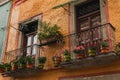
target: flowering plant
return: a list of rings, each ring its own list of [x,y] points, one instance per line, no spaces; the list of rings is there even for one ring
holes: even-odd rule
[[[82,46],[76,46],[74,50],[72,51],[77,54],[78,53],[84,53],[85,48]]]

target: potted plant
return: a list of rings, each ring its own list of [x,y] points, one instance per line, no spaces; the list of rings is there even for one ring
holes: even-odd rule
[[[101,53],[108,53],[109,51],[109,45],[107,41],[103,41],[101,47]]]
[[[43,69],[44,65],[46,61],[46,57],[39,57],[38,60],[39,64],[38,67],[39,69]]]
[[[10,71],[11,69],[11,64],[9,63],[5,63],[4,65],[5,71]]]
[[[26,57],[21,57],[18,61],[17,65],[18,63],[18,69],[22,69],[26,68]]]
[[[17,63],[16,61],[11,61],[10,66],[11,64],[11,70],[13,70],[13,71],[17,69],[18,68]]]
[[[63,38],[63,36],[60,31],[60,26],[59,28],[56,24],[52,25],[49,23],[39,21],[39,27],[40,25],[38,33],[38,40],[39,38],[40,42],[45,43],[46,42],[57,41],[57,39],[58,39],[62,40]]]
[[[117,43],[115,47],[116,54],[119,55],[120,55],[120,43]]]
[[[32,64],[34,64],[34,60],[31,56],[27,56],[26,59],[26,67],[30,69],[32,69],[34,65]]]
[[[89,46],[88,51],[88,56],[93,57],[96,55],[96,49],[97,49],[95,45],[93,44]]]
[[[66,50],[63,52],[63,61],[67,62],[71,60],[71,56],[70,51]]]
[[[4,64],[0,64],[0,73],[4,72]]]
[[[85,57],[85,53],[84,55],[85,48],[81,45],[82,46],[76,46],[74,50],[73,51],[76,55],[77,60],[78,59],[81,59]]]
[[[59,56],[53,56],[52,58],[53,64],[54,62],[55,67],[58,67],[61,61],[61,57]]]

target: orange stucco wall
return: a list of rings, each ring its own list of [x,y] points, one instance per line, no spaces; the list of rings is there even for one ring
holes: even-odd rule
[[[16,28],[18,28],[18,23],[36,15],[41,14],[42,14],[43,18],[42,20],[44,21],[51,22],[53,24],[58,24],[62,29],[64,34],[68,34],[69,20],[68,21],[69,17],[68,12],[67,12],[62,8],[54,9],[56,10],[50,9],[56,5],[69,1],[70,0],[46,0],[48,1],[42,0],[28,0],[23,3],[17,6],[13,7],[11,17],[10,26],[8,27],[12,26]],[[113,71],[120,71],[120,61],[117,61],[113,63],[106,66],[93,67],[91,68],[77,69],[71,70],[73,69],[60,69],[44,71],[42,73],[38,73],[35,75],[30,77],[30,76],[22,78],[18,78],[18,80],[57,80],[61,77],[72,76],[77,76],[85,74],[93,74],[102,72]],[[119,41],[120,35],[120,27],[119,22],[120,14],[119,16],[120,8],[119,10],[120,4],[119,6],[120,2],[119,0],[108,0],[108,5],[109,15],[110,21],[115,28],[116,28],[116,33],[115,31],[116,36],[116,40]],[[19,32],[16,30],[12,28],[9,28],[8,41],[6,47],[6,51],[10,51],[15,49],[19,47],[18,46]],[[56,51],[56,46],[53,45],[53,47],[49,47],[47,52],[49,52],[48,56],[50,61],[52,55],[54,55],[50,53],[55,53]],[[0,77],[0,80],[9,80],[2,77]],[[52,67],[52,62],[48,65]],[[57,49],[59,49],[58,47]],[[113,6],[114,5],[116,6]]]
[[[108,8],[109,14],[110,22],[116,29],[115,33],[116,41],[119,42],[120,42],[120,1],[118,0],[108,0]]]
[[[18,38],[19,33],[18,30],[15,30],[18,29],[18,23],[21,21],[23,21],[39,14],[43,14],[43,18],[42,19],[47,22],[51,22],[51,24],[58,24],[58,26],[60,26],[64,33],[65,34],[69,33],[68,32],[67,30],[68,26],[68,13],[62,8],[57,9],[53,10],[52,8],[55,6],[64,2],[66,2],[69,0],[58,0],[60,1],[52,0],[45,1],[43,0],[34,0],[36,1],[30,0],[26,0],[25,2],[17,6],[13,7],[11,17],[10,26],[8,27],[12,27],[11,26],[16,28],[16,29],[12,28],[9,28],[8,40],[7,44],[8,43],[6,47],[6,51],[10,51],[15,49],[18,48],[18,42],[19,36]]]

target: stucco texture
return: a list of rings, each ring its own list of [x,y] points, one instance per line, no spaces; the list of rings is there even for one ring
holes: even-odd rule
[[[120,42],[120,1],[118,0],[108,0],[108,10],[109,14],[110,22],[116,29],[115,34],[116,42]]]
[[[70,0],[46,0],[48,1],[42,0],[26,0],[25,2],[17,6],[13,7],[11,17],[10,26],[8,27],[12,26],[16,28],[18,28],[18,23],[25,20],[30,18],[36,15],[41,14],[43,16],[42,19],[44,21],[51,22],[53,24],[57,24],[61,27],[62,31],[64,34],[65,35],[69,33],[69,16],[67,11],[66,11],[62,8],[54,9],[54,10],[51,8],[59,4],[69,1]],[[63,69],[49,70],[40,72],[33,76],[30,76],[18,78],[18,80],[59,80],[60,77],[77,76],[88,74],[93,74],[105,72],[114,71],[120,71],[120,65],[117,64],[120,64],[120,61],[118,61],[111,64],[104,66],[94,67],[90,68],[74,69]],[[118,34],[119,34],[119,15],[120,10],[119,7],[120,1],[116,0],[109,0],[108,3],[109,15],[110,21],[116,29],[116,40],[119,41],[119,37],[120,38]],[[12,28],[9,28],[8,40],[7,44],[6,51],[10,51],[18,48],[19,35],[19,31],[16,30]],[[50,61],[49,63],[49,61],[54,54],[54,53],[58,52],[55,50],[60,50],[60,48],[58,46],[56,49],[56,45],[51,46],[53,47],[45,47],[47,48],[46,55],[48,58],[48,64],[45,65],[48,69],[52,67],[53,68],[52,62]],[[4,78],[3,80],[5,80]],[[116,6],[113,6],[114,5]],[[67,9],[67,6],[66,7]],[[47,67],[48,66],[50,67]]]
[[[42,18],[42,20],[47,22],[51,22],[51,24],[56,24],[61,27],[62,32],[65,34],[69,33],[68,32],[68,12],[66,12],[63,8],[59,8],[54,10],[52,8],[57,5],[68,1],[66,0],[58,0],[60,1],[52,0],[45,1],[43,0],[34,0],[36,1],[30,0],[26,0],[25,2],[17,6],[13,7],[11,17],[10,25],[9,28],[10,26],[8,37],[8,43],[6,49],[6,51],[10,51],[15,49],[18,48],[18,39],[19,31],[17,30],[15,30],[18,29],[18,23],[27,19],[31,19],[29,18],[36,16],[36,15],[40,15],[44,16]],[[17,28],[15,29],[13,28],[11,28],[13,27]]]

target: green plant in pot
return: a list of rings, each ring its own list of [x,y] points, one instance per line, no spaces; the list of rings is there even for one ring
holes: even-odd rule
[[[26,59],[26,67],[30,69],[32,69],[34,66],[34,60],[31,56],[27,56]]]
[[[0,73],[4,72],[4,64],[1,63],[0,66]]]
[[[5,63],[4,66],[5,71],[10,71],[11,69],[11,64],[9,63]]]
[[[63,61],[67,62],[71,60],[71,56],[70,51],[66,50],[63,52]]]
[[[46,57],[39,57],[38,60],[39,64],[38,67],[39,69],[43,69],[44,65],[46,61]]]
[[[108,53],[109,51],[109,45],[107,41],[103,41],[101,45],[101,53]]]
[[[85,48],[81,45],[80,46],[76,46],[74,50],[73,51],[76,55],[76,57],[77,59],[81,59],[85,57],[84,50],[85,52]]]
[[[120,43],[117,43],[115,47],[115,52],[118,53],[116,54],[120,56]]]
[[[62,39],[63,36],[60,31],[60,26],[59,28],[56,24],[52,25],[50,23],[44,22],[39,21],[39,25],[38,38],[40,41],[40,42],[44,43],[45,42],[56,40],[59,38]]]
[[[18,60],[18,64],[17,62],[18,66],[19,67],[17,68],[22,69],[26,68],[26,57],[22,57]]]
[[[61,61],[61,56],[53,56],[52,59],[53,62],[55,67],[58,67]]]
[[[89,46],[88,51],[88,56],[93,57],[96,55],[97,49],[95,44],[93,44]]]
[[[11,67],[11,71],[12,69],[13,71],[17,69],[18,67],[17,62],[15,61],[11,61],[10,63]]]

